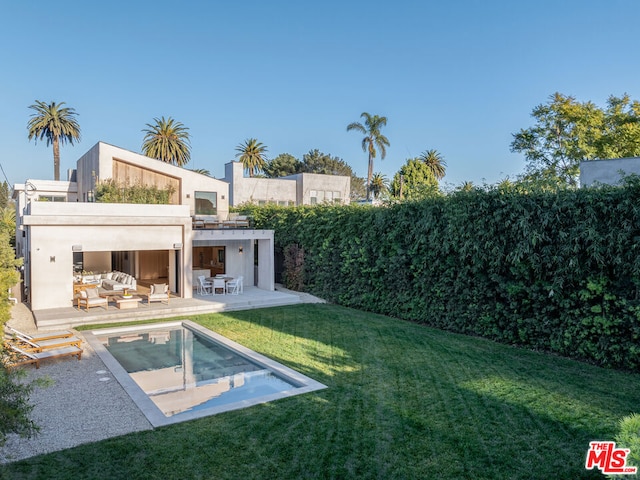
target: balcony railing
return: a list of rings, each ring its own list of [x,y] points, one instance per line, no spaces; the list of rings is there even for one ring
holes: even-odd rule
[[[226,220],[221,220],[216,216],[199,216],[197,215],[192,217],[192,229],[219,229],[223,228],[228,229],[253,228],[253,221],[251,217],[241,215],[231,216]]]

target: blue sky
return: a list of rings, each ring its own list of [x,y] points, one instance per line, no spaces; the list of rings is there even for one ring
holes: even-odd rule
[[[11,184],[30,178],[53,179],[52,147],[28,141],[26,127],[34,100],[65,102],[78,112],[82,133],[81,143],[61,148],[61,172],[74,167],[76,160],[99,140],[139,153],[145,126],[156,117],[171,116],[188,127],[192,140],[192,159],[186,168],[206,168],[216,177],[224,176],[224,163],[234,159],[236,146],[252,136],[267,145],[269,158],[287,152],[299,158],[313,148],[343,159],[362,177],[366,176],[367,157],[361,148],[361,134],[345,130],[364,111],[389,118],[384,132],[391,145],[384,160],[377,158],[374,169],[392,178],[406,160],[432,148],[441,152],[448,166],[444,184],[493,183],[524,172],[525,158],[508,150],[513,133],[532,125],[531,110],[557,91],[604,107],[607,97],[626,93],[638,100],[640,40],[634,24],[640,16],[640,3],[635,0],[437,1],[254,1],[122,1],[94,2],[62,0],[57,2],[0,0],[0,162]]]

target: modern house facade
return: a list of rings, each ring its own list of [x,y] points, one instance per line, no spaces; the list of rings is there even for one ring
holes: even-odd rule
[[[108,275],[112,272],[120,272],[135,278],[139,284],[167,283],[173,295],[185,298],[192,298],[196,274],[211,275],[222,273],[235,277],[243,276],[245,285],[254,285],[261,289],[274,290],[274,254],[273,231],[238,227],[193,229],[193,219],[199,215],[214,215],[225,220],[229,213],[229,183],[100,142],[93,147],[77,161],[77,168],[68,182],[30,180],[14,186],[14,198],[16,202],[16,254],[24,258],[24,287],[26,297],[33,311],[72,306],[77,282],[84,275]],[[169,205],[155,205],[116,203],[94,203],[96,188],[100,182],[110,179],[117,185],[138,185],[153,186],[171,191]]]

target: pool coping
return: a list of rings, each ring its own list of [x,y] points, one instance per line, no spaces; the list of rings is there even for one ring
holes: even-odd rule
[[[188,319],[182,319],[169,322],[163,322],[92,330],[82,332],[85,339],[145,416],[154,428],[167,425],[179,423],[256,405],[311,392],[327,388],[327,386],[313,379],[229,339]],[[155,404],[97,338],[96,334],[124,333],[176,326],[183,326],[210,338],[226,346],[245,358],[258,363],[275,372],[291,383],[301,386],[294,389],[262,396],[251,399],[189,412],[185,412],[167,418]]]

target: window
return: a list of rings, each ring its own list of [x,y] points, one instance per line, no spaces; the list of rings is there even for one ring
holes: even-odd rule
[[[310,190],[310,204],[313,205],[317,204],[318,199],[317,198],[317,191],[313,190]]]
[[[40,195],[37,200],[37,201],[46,202],[66,202],[67,200],[66,196],[48,195]]]
[[[333,197],[334,203],[341,203],[341,198],[340,193],[339,191],[335,191],[334,193],[333,191]]]
[[[209,192],[195,191],[195,211],[196,215],[217,215],[217,192]]]

